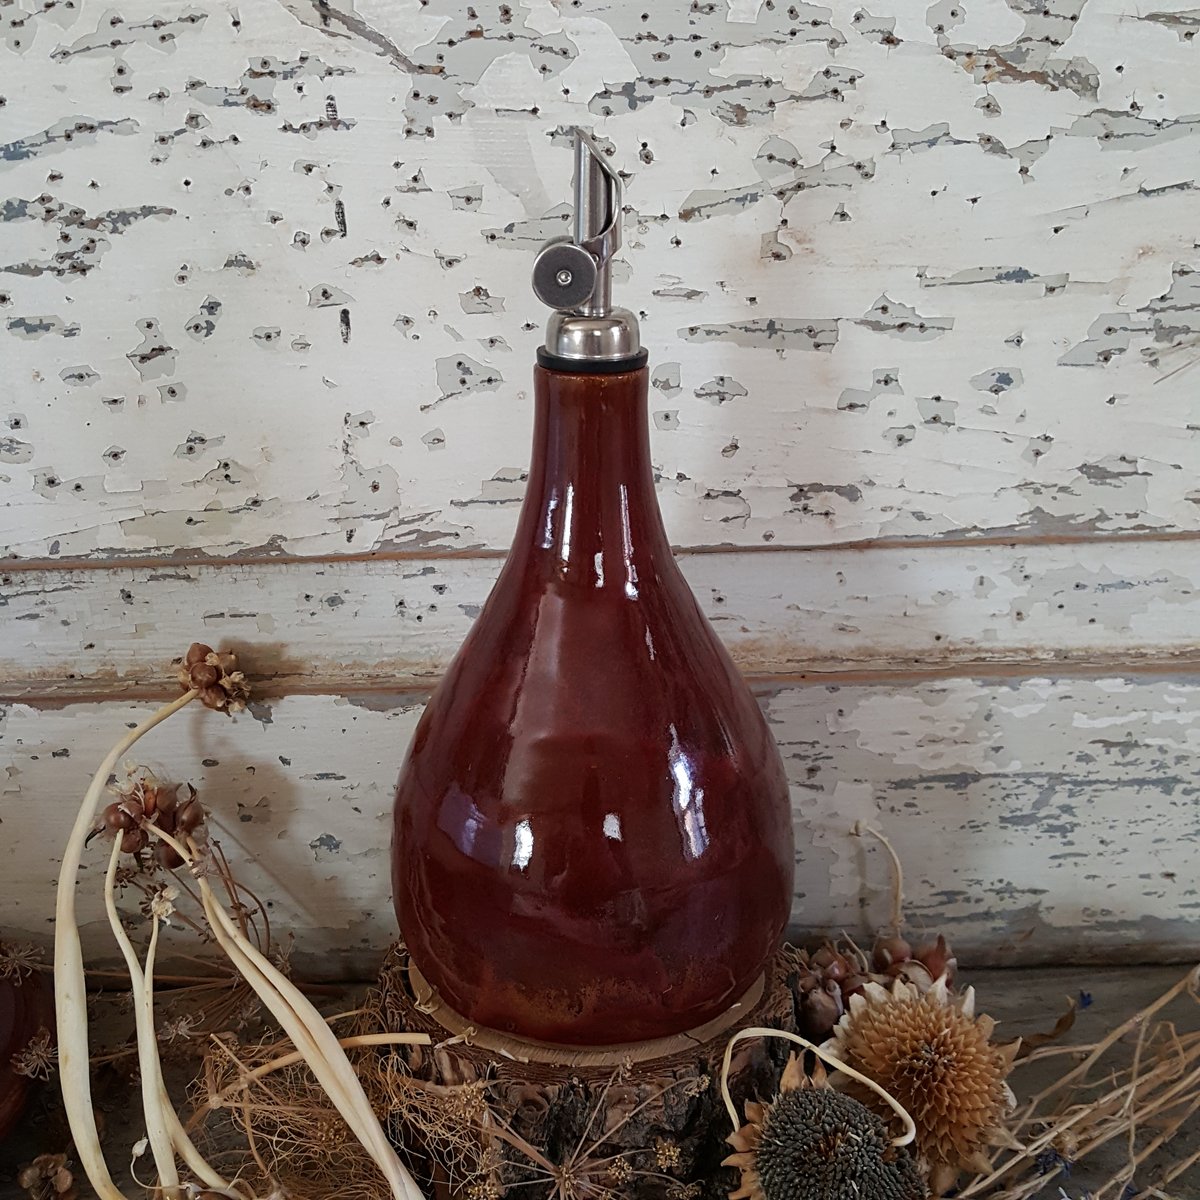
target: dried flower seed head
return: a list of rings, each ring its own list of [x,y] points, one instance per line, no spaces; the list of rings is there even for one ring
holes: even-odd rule
[[[663,1138],[659,1138],[655,1140],[654,1153],[656,1164],[662,1171],[679,1169],[682,1164],[682,1153],[680,1145],[676,1142]]]
[[[77,1193],[66,1155],[61,1154],[55,1155],[43,1154],[21,1168],[17,1177],[18,1185],[28,1193],[32,1200],[73,1200]]]
[[[628,1158],[619,1155],[609,1164],[607,1175],[609,1180],[618,1187],[630,1182],[633,1178],[634,1170]]]
[[[1003,1117],[1015,1101],[1006,1081],[1019,1043],[1001,1046],[990,1041],[996,1024],[989,1016],[975,1016],[973,989],[953,997],[943,977],[924,993],[918,985],[897,979],[890,990],[873,981],[850,1001],[850,1007],[824,1048],[886,1089],[906,1108],[916,1122],[918,1159],[936,1196],[952,1187],[961,1169],[985,1170],[984,1148],[1001,1140]],[[881,1103],[874,1094],[850,1082],[842,1088],[879,1112]]]
[[[154,840],[154,862],[170,871],[182,865],[182,856],[163,840],[153,837],[149,825],[175,837],[195,836],[204,819],[204,811],[194,788],[187,784],[187,794],[180,800],[178,787],[164,783],[145,767],[130,767],[126,780],[110,790],[119,798],[102,811],[100,822],[88,838],[102,832],[121,837],[121,852],[138,855]]]
[[[150,913],[154,918],[167,923],[175,911],[174,901],[179,895],[178,888],[172,885],[166,885],[159,888],[150,899],[149,904]]]
[[[730,1193],[731,1200],[886,1200],[922,1200],[928,1194],[911,1157],[904,1150],[893,1147],[885,1123],[856,1099],[830,1088],[824,1068],[819,1065],[811,1078],[805,1074],[798,1058],[792,1055],[781,1079],[779,1096],[770,1104],[746,1103],[747,1123],[727,1140],[736,1150],[724,1163],[741,1170],[740,1188]]]
[[[181,686],[189,690],[196,690],[202,703],[207,707],[232,713],[243,711],[249,696],[249,685],[239,668],[236,654],[226,651],[216,651],[203,643],[193,643],[189,648],[179,669],[178,676]]]
[[[29,943],[0,942],[0,980],[13,980],[18,986],[22,979],[34,973],[41,965],[45,956],[41,949]]]
[[[11,1060],[11,1066],[15,1073],[32,1079],[49,1080],[56,1064],[57,1054],[50,1031],[44,1027],[39,1030]]]
[[[505,1193],[505,1189],[501,1186],[497,1180],[491,1178],[471,1184],[466,1191],[471,1200],[501,1200]]]

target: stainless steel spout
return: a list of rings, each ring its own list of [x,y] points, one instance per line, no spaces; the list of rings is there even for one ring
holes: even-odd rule
[[[640,344],[637,320],[630,311],[612,305],[611,262],[621,243],[621,181],[593,140],[579,128],[574,129],[573,234],[546,242],[539,252],[533,267],[533,289],[541,301],[556,310],[548,322],[545,353],[552,358],[576,362],[611,363],[638,357]]]

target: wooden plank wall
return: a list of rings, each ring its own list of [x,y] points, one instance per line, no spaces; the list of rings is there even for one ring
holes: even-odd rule
[[[45,938],[59,850],[81,789],[111,740],[170,688],[166,663],[196,637],[239,647],[262,679],[261,702],[232,724],[189,712],[145,747],[148,759],[205,789],[228,840],[307,955],[335,973],[363,971],[394,933],[386,865],[390,792],[416,713],[482,603],[510,538],[528,467],[531,363],[544,318],[526,284],[533,249],[565,226],[571,124],[592,128],[627,182],[618,297],[639,312],[652,363],[653,452],[663,510],[692,585],[760,696],[790,765],[801,859],[794,919],[800,928],[860,930],[887,915],[886,859],[847,833],[859,818],[883,828],[905,858],[913,921],[951,932],[974,962],[1171,961],[1200,949],[1196,753],[1200,746],[1200,404],[1200,259],[1195,230],[1200,100],[1194,10],[1122,0],[968,0],[828,8],[784,0],[723,0],[715,4],[310,0],[90,5],[0,3],[0,660],[0,929]]]

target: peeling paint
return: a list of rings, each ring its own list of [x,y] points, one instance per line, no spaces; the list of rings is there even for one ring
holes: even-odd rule
[[[1200,736],[1200,689],[1193,680],[1117,678],[1104,680],[948,681],[910,685],[775,687],[762,693],[762,704],[783,752],[793,798],[799,857],[793,923],[806,931],[862,935],[886,923],[891,900],[891,866],[880,847],[849,835],[854,820],[867,820],[889,837],[905,865],[906,909],[916,928],[950,929],[958,952],[974,961],[1059,962],[1102,957],[1173,961],[1194,957],[1200,944],[1195,880],[1197,784],[1188,772],[1160,764],[1193,759]],[[272,915],[314,959],[336,954],[344,970],[370,968],[394,937],[387,849],[396,760],[362,752],[364,746],[403,747],[421,711],[414,698],[367,691],[350,702],[334,696],[292,696],[219,727],[199,711],[181,714],[157,735],[156,760],[170,777],[192,782],[209,801],[216,832],[246,885],[273,900]],[[28,847],[63,842],[77,773],[69,763],[97,761],[116,731],[148,714],[148,705],[113,702],[37,710],[17,704],[0,708],[0,742],[11,765],[0,800],[6,834],[2,894],[8,929],[19,936],[49,937],[55,871]],[[89,952],[106,940],[100,895],[87,888],[80,891],[81,917]],[[1078,719],[1123,717],[1110,734]],[[54,757],[69,745],[70,760]]]
[[[12,406],[39,419],[4,448],[2,545],[15,557],[360,553],[405,545],[504,548],[512,534],[518,485],[504,473],[527,468],[532,361],[545,316],[527,289],[532,250],[569,229],[570,126],[590,127],[627,183],[616,297],[637,311],[659,387],[652,431],[660,494],[671,538],[682,545],[807,546],[890,538],[1200,531],[1192,360],[1200,354],[1192,213],[1196,197],[1195,8],[1120,13],[1093,0],[836,8],[809,3],[567,8],[531,3],[474,6],[434,0],[409,12],[336,0],[279,0],[237,13],[192,0],[151,15],[131,5],[95,13],[57,4],[0,17],[5,136],[0,152],[0,307]],[[224,441],[228,470],[175,455],[194,430]],[[377,416],[372,437],[344,440],[343,414],[370,406]],[[1098,481],[1125,447],[1137,447],[1138,471]],[[856,491],[793,499],[813,479]]]

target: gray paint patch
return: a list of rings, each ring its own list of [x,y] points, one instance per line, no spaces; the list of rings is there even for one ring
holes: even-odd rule
[[[721,375],[710,380],[695,390],[694,395],[711,403],[719,406],[737,398],[748,395],[748,390],[741,383],[729,376]]]
[[[429,411],[454,398],[474,393],[496,390],[503,381],[503,376],[494,368],[488,367],[466,355],[453,355],[440,358],[436,361],[436,381],[440,394],[439,399],[420,405],[421,411]]]
[[[0,144],[0,170],[14,163],[82,146],[92,145],[101,134],[132,135],[139,129],[138,122],[132,118],[123,118],[116,120],[97,120],[86,117],[67,117],[41,131],[5,144]]]
[[[739,346],[785,350],[791,348],[813,351],[829,351],[837,344],[839,333],[837,319],[815,319],[771,317],[723,324],[689,326],[677,331],[684,340],[690,342],[705,342],[721,340]]]
[[[925,341],[937,338],[953,329],[955,320],[951,317],[921,316],[914,307],[892,300],[886,294],[879,297],[873,306],[856,323],[868,329],[912,341]]]
[[[469,315],[503,312],[505,307],[503,298],[491,295],[486,287],[477,286],[470,291],[460,294],[459,299],[462,310]]]
[[[19,464],[31,461],[33,456],[33,445],[10,436],[0,437],[0,461],[9,464]]]
[[[47,316],[13,317],[6,320],[6,329],[15,336],[27,338],[38,338],[48,334],[57,334],[65,338],[77,337],[81,327],[76,323],[67,324],[60,317],[49,315]]]
[[[978,390],[987,392],[997,396],[1013,389],[1020,387],[1023,382],[1023,374],[1018,368],[993,368],[973,376],[970,381],[972,386]]]
[[[654,388],[667,396],[677,395],[681,390],[681,364],[677,362],[666,362],[652,369],[650,382]]]

